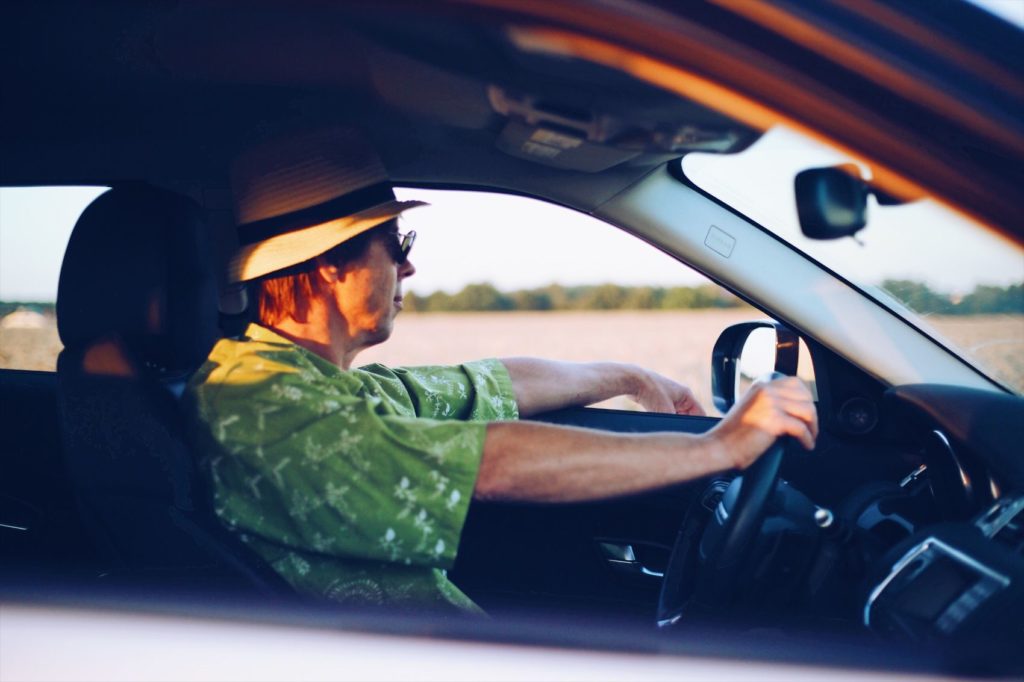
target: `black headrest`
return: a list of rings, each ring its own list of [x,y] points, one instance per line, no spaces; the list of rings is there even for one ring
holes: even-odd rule
[[[102,338],[116,336],[144,361],[171,370],[194,368],[202,361],[217,335],[216,292],[210,243],[201,208],[193,200],[175,193],[140,184],[116,187],[98,197],[81,215],[71,235],[60,274],[57,305],[58,330],[66,349],[82,348]]]

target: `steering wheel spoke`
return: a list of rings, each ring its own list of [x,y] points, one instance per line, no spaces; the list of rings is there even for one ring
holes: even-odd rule
[[[778,482],[783,454],[791,438],[779,439],[741,475],[737,477],[722,491],[722,481],[716,481],[689,510],[680,530],[666,572],[658,605],[657,622],[662,627],[674,624],[689,610],[720,610],[729,606],[736,591],[736,581],[761,528],[772,496]],[[702,503],[714,490],[717,484],[721,499],[712,511]],[[711,524],[720,524],[713,532],[706,532]]]

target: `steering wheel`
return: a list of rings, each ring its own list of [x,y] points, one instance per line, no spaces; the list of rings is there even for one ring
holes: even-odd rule
[[[691,505],[676,540],[664,577],[658,605],[657,624],[663,627],[675,624],[691,606],[698,604],[710,610],[728,606],[731,602],[740,568],[748,558],[748,551],[760,529],[770,500],[777,483],[783,453],[790,438],[778,438],[769,449],[739,476],[730,483],[713,511],[704,506],[707,492]],[[721,524],[716,533],[703,533],[710,523]]]

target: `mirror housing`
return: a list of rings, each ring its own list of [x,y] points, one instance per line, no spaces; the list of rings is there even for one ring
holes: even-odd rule
[[[809,239],[828,240],[851,236],[865,227],[867,220],[867,198],[871,188],[861,179],[859,170],[854,164],[845,164],[840,166],[808,169],[798,173],[794,180],[798,217],[802,231]]]
[[[744,377],[741,362],[748,341],[755,330],[767,328],[774,331],[774,370],[793,377],[797,374],[799,351],[799,338],[797,334],[781,323],[769,320],[739,323],[726,328],[715,343],[712,354],[712,393],[715,406],[723,415],[734,405],[737,397],[740,393],[739,386]],[[763,373],[761,368],[753,368],[758,374]]]
[[[799,222],[804,235],[811,239],[828,240],[851,236],[865,227],[867,220],[867,198],[870,193],[880,206],[900,205],[906,202],[902,199],[890,194],[862,179],[859,168],[854,164],[850,163],[832,167],[807,169],[798,173],[794,182]]]

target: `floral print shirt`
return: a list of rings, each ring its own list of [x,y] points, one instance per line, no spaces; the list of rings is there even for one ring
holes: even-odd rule
[[[518,411],[507,369],[498,360],[486,360],[453,367],[388,368],[378,364],[346,371],[259,325],[250,325],[243,339],[221,339],[189,384],[188,398],[199,420],[204,453],[203,468],[210,481],[216,514],[301,593],[351,604],[477,610],[474,604],[446,578],[444,570],[452,565],[478,471],[488,421],[517,419]]]

